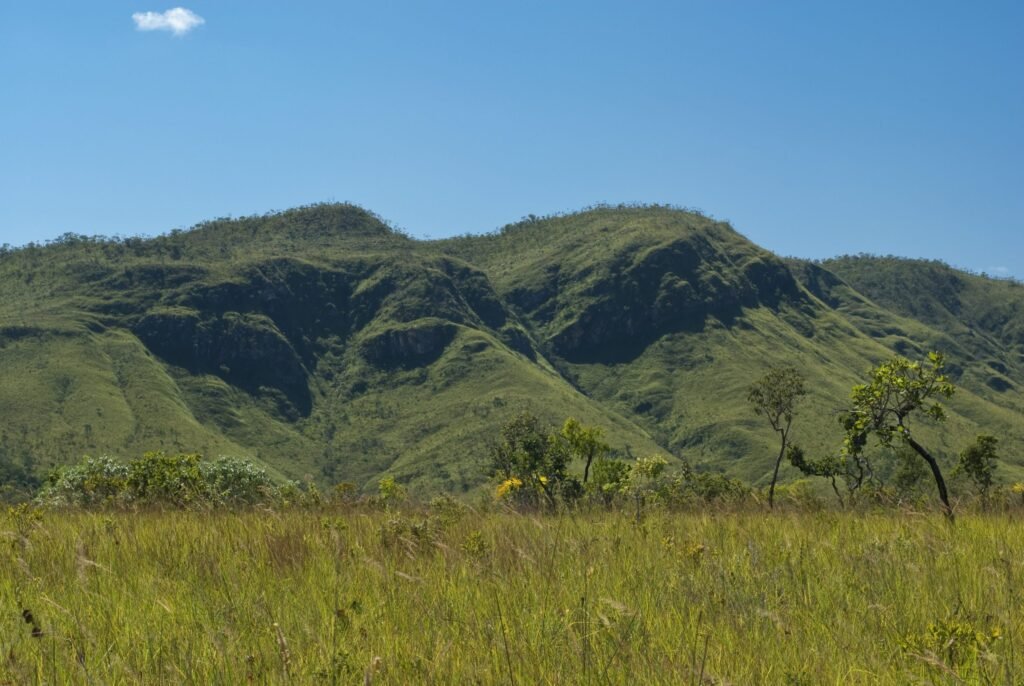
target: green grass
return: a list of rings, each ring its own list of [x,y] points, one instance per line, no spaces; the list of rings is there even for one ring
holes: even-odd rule
[[[44,513],[38,522],[25,514],[0,516],[0,683],[254,683],[493,684],[869,684],[1016,683],[1024,658],[1024,618],[1019,612],[1024,571],[1024,525],[1017,514],[964,515],[951,527],[937,513],[650,513],[640,525],[624,514],[602,513],[548,517],[489,511],[454,516],[450,508],[438,512],[306,511],[231,513]]]

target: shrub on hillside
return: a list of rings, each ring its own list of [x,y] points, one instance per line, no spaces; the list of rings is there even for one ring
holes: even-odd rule
[[[40,501],[50,505],[91,507],[113,505],[123,503],[127,500],[129,472],[128,467],[107,456],[95,458],[86,456],[78,465],[60,468],[51,472],[38,497]]]
[[[133,501],[143,503],[155,503],[170,504],[181,507],[188,506],[205,500],[208,493],[207,484],[200,466],[200,456],[196,454],[169,455],[161,452],[146,452],[141,459],[132,460],[129,464],[128,489]]]
[[[607,507],[611,508],[623,492],[630,473],[630,464],[622,460],[601,458],[594,462],[591,477],[586,486],[587,492]]]
[[[231,457],[221,457],[216,460],[201,465],[204,480],[209,490],[209,497],[215,504],[228,506],[253,505],[273,499],[276,489],[274,482],[264,469],[247,460]]]
[[[162,452],[150,452],[125,464],[106,456],[97,458],[86,457],[79,464],[54,470],[36,499],[40,504],[53,506],[88,507],[111,507],[137,504],[170,506],[184,508],[198,506],[249,506],[259,504],[308,500],[309,496],[295,485],[295,493],[276,485],[263,468],[243,459],[224,457],[205,463],[198,454],[183,454],[169,455]]]

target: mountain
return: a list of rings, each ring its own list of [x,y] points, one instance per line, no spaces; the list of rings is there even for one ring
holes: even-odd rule
[[[259,458],[282,477],[368,485],[387,472],[423,493],[468,491],[482,481],[488,441],[511,413],[527,408],[554,424],[568,416],[605,427],[613,446],[628,456],[664,451],[756,484],[765,482],[773,457],[773,435],[745,403],[746,387],[771,364],[795,364],[807,372],[811,393],[798,422],[798,440],[812,451],[835,451],[840,437],[834,414],[866,370],[894,352],[917,356],[935,347],[948,353],[959,392],[951,401],[948,425],[921,429],[948,463],[979,431],[1001,436],[1006,476],[1024,475],[1024,394],[1024,291],[1019,284],[967,274],[936,263],[888,258],[840,258],[818,264],[778,257],[748,241],[728,225],[691,212],[663,207],[601,207],[570,215],[524,220],[491,234],[432,241],[413,240],[359,207],[330,204],[241,219],[220,219],[151,239],[108,239],[73,236],[0,254],[0,476],[37,473],[87,454],[135,455],[156,448]]]

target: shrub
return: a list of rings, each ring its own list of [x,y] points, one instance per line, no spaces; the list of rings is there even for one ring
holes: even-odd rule
[[[221,457],[212,462],[203,462],[198,454],[168,455],[162,452],[149,452],[125,465],[109,457],[85,458],[79,464],[53,471],[36,499],[39,504],[55,506],[97,507],[136,504],[155,504],[179,507],[204,506],[237,506],[288,500],[264,469],[244,459]],[[295,501],[305,502],[319,499],[318,494],[305,494],[295,486],[300,495]]]
[[[356,502],[359,496],[357,486],[351,482],[344,481],[338,483],[333,487],[331,496],[333,501],[339,504],[350,505]]]
[[[90,507],[112,505],[124,502],[128,497],[129,468],[107,456],[95,458],[86,456],[78,465],[57,469],[51,473],[37,499],[40,503],[61,506],[77,506]]]
[[[202,476],[211,501],[215,504],[232,506],[245,505],[252,505],[274,499],[276,488],[266,470],[244,459],[223,456],[212,462],[201,464]]]
[[[394,476],[387,476],[379,480],[378,485],[377,503],[387,509],[396,507],[402,503],[407,499],[408,495],[405,487],[395,481]]]
[[[731,479],[720,473],[704,473],[693,470],[689,465],[684,463],[684,468],[682,474],[687,489],[698,499],[704,502],[736,502],[750,495],[750,488],[742,482],[735,479]]]
[[[630,472],[630,465],[626,461],[611,459],[598,459],[593,465],[591,477],[586,486],[589,493],[607,507],[611,507],[617,498],[623,491],[628,481]]]
[[[133,500],[138,502],[170,504],[181,507],[190,505],[206,499],[207,490],[200,464],[200,455],[194,454],[168,455],[161,451],[145,453],[142,458],[130,461],[128,483]]]
[[[983,502],[987,502],[990,490],[994,482],[994,473],[996,468],[998,439],[989,435],[978,435],[974,444],[961,451],[955,474],[963,473],[967,475],[977,488]]]
[[[666,484],[662,477],[668,465],[668,460],[660,455],[654,455],[638,458],[631,468],[625,490],[633,497],[636,508],[636,518],[640,519],[643,507],[648,498],[656,499],[663,490]]]

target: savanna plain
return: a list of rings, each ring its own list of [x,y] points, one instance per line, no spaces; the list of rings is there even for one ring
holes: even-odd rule
[[[952,523],[936,511],[862,509],[844,512],[781,502],[772,513],[757,507],[645,512],[591,510],[553,515],[465,505],[443,498],[426,507],[322,506],[240,511],[45,511],[19,505],[0,515],[0,608],[0,683],[161,684],[320,683],[357,684],[1015,684],[1024,672],[1020,584],[1024,574],[1024,523],[1014,508],[962,514]]]

